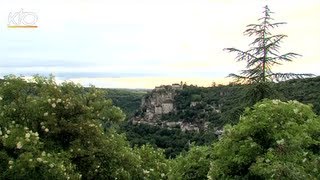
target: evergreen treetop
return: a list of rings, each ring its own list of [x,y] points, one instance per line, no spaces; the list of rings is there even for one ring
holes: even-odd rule
[[[269,6],[264,6],[263,17],[258,19],[259,23],[257,24],[251,24],[247,25],[247,29],[244,31],[244,35],[256,37],[253,42],[248,46],[250,46],[249,50],[244,51],[239,49],[233,48],[226,48],[225,50],[229,52],[233,52],[237,53],[236,60],[239,61],[247,61],[246,69],[241,71],[240,75],[232,73],[228,76],[235,78],[237,82],[247,83],[250,84],[266,82],[272,82],[290,79],[295,78],[301,78],[311,76],[313,75],[311,74],[279,73],[274,73],[271,68],[275,65],[281,65],[282,62],[289,61],[301,55],[290,52],[288,53],[280,54],[280,44],[285,37],[288,37],[283,34],[279,34],[273,35],[270,31],[280,25],[287,24],[284,22],[273,22],[274,19],[271,16],[272,13],[268,7]]]

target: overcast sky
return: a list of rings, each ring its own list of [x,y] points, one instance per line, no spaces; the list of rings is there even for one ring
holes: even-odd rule
[[[274,71],[301,73],[313,73],[320,76],[320,54],[319,50],[320,34],[320,0],[312,0],[297,1],[289,0],[161,0],[70,0],[66,1],[30,0],[1,0],[0,13],[0,76],[11,74],[30,76],[34,74],[47,75],[52,72],[59,80],[71,80],[85,85],[92,84],[99,87],[120,88],[152,88],[157,85],[174,83],[182,81],[203,86],[210,85],[213,81],[220,82],[226,82],[225,77],[244,68],[243,64],[234,62],[235,55],[225,52],[222,48],[235,47],[246,50],[252,38],[242,36],[247,24],[256,23],[258,18],[262,16],[263,7],[267,4],[274,13],[273,18],[277,21],[289,23],[278,28],[276,32],[288,35],[282,45],[281,52],[295,52],[303,55],[291,63],[276,67]],[[38,16],[38,28],[32,29],[7,28],[9,12],[16,12],[21,10],[34,13]]]

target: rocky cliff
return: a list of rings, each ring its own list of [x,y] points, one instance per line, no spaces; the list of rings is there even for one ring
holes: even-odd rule
[[[179,93],[179,92],[183,90],[183,86],[179,84],[171,84],[173,85],[159,86],[154,89],[147,95],[143,98],[141,103],[140,110],[132,120],[133,125],[142,124],[146,124],[154,126],[159,126],[170,129],[175,128],[179,128],[183,131],[198,131],[206,129],[208,127],[208,123],[203,122],[201,123],[197,123],[187,122],[183,120],[175,121],[170,121],[163,117],[166,115],[177,114],[177,110],[176,105],[175,98]],[[196,102],[192,102],[189,106],[196,106]]]
[[[150,93],[142,99],[142,101],[139,114],[134,119],[134,121],[141,121],[150,122],[154,123],[160,120],[162,115],[165,114],[174,113],[175,111],[174,103],[174,99],[177,93],[177,91],[182,89],[182,87],[177,84],[173,84],[175,85],[165,86],[161,86],[157,87]]]

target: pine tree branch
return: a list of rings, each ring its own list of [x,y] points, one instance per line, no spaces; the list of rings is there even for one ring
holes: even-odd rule
[[[275,23],[269,24],[270,27],[274,28],[279,26],[280,25],[288,24],[285,22],[279,22]]]
[[[236,52],[237,54],[236,60],[239,61],[243,61],[243,60],[247,61],[251,59],[251,58],[255,59],[256,57],[250,53],[250,49],[249,51],[242,51],[238,49],[234,48],[226,48],[223,50],[230,52]]]
[[[312,74],[304,73],[303,74],[287,73],[275,73],[268,75],[273,81],[277,81],[278,82],[291,79],[300,79],[308,77],[312,77],[316,75]]]
[[[236,83],[249,84],[250,84],[256,79],[254,78],[250,78],[243,76],[231,73],[231,75],[230,73],[227,77],[233,78]]]
[[[271,52],[269,52],[273,55],[275,56],[271,58],[269,58],[273,61],[287,61],[291,62],[293,58],[297,58],[295,57],[300,56],[302,55],[295,53],[287,53],[282,55],[278,55]]]

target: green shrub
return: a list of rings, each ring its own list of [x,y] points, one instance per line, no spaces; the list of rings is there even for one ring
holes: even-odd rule
[[[265,100],[262,102],[258,103],[251,109],[247,109],[237,125],[233,126],[225,126],[224,133],[220,141],[215,144],[212,153],[213,160],[211,166],[208,176],[211,179],[241,179],[245,178],[260,179],[319,179],[320,169],[320,158],[319,154],[320,144],[320,120],[318,116],[314,114],[310,106],[302,104],[296,101],[282,102],[278,100]]]
[[[177,157],[172,163],[172,169],[169,175],[169,179],[176,180],[176,179],[191,180],[207,179],[207,174],[209,170],[210,166],[210,148],[206,146],[193,146],[188,152]]]
[[[126,179],[130,178],[143,171],[139,167],[142,161],[138,157],[132,150],[124,137],[106,129],[105,124],[112,122],[118,122],[126,118],[120,109],[112,105],[111,100],[106,99],[105,91],[101,91],[93,87],[85,88],[79,85],[72,83],[62,83],[62,85],[57,85],[53,77],[46,78],[37,76],[30,81],[12,76],[7,76],[0,88],[0,152],[1,168],[0,179],[76,179],[82,177],[85,179],[115,179],[113,178]]]

